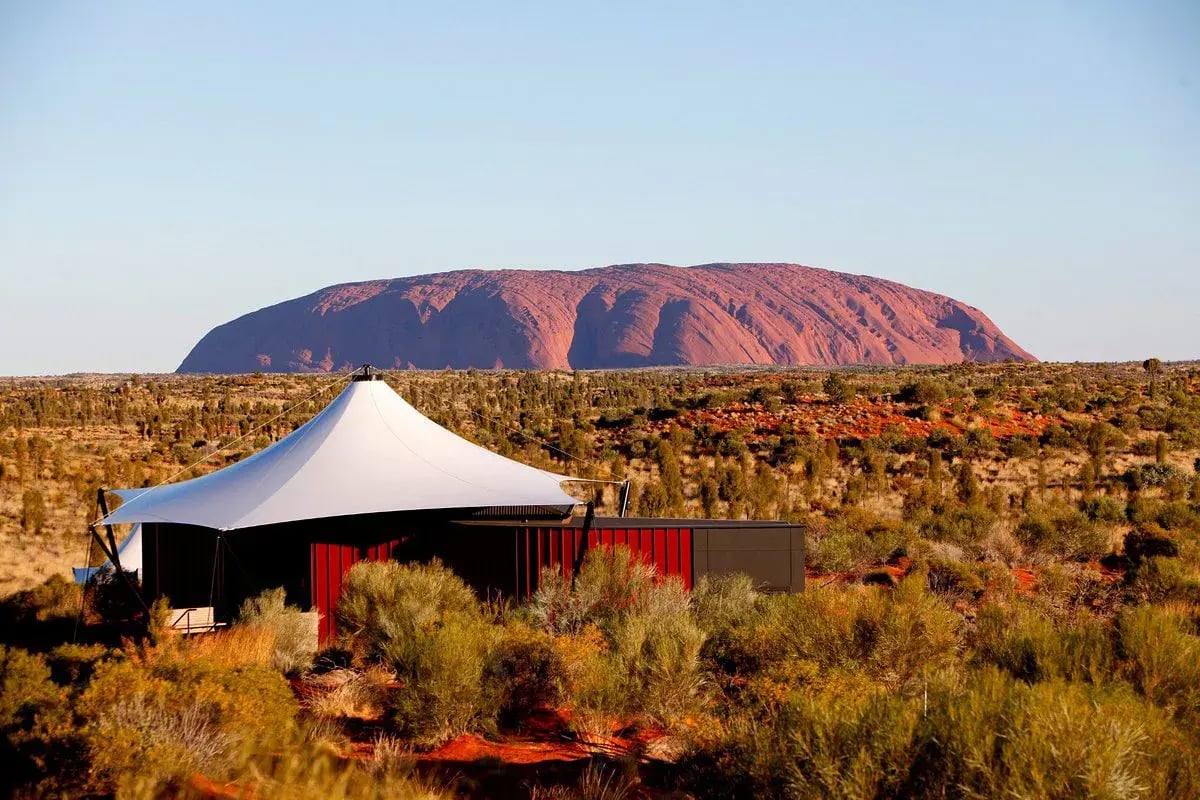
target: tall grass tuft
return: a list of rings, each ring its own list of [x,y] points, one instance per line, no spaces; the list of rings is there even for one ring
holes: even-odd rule
[[[239,615],[239,625],[270,629],[274,635],[274,648],[271,659],[271,664],[285,674],[294,674],[310,668],[318,645],[317,619],[315,614],[302,612],[299,608],[286,605],[286,591],[282,587],[268,590],[243,602]]]

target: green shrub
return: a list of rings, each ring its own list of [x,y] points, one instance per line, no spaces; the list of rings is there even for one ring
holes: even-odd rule
[[[1038,449],[1038,444],[1036,439],[1030,436],[1022,435],[1015,435],[1006,440],[1002,446],[1002,450],[1006,458],[1013,459],[1029,458],[1036,454]]]
[[[1024,603],[1018,603],[1009,606],[987,605],[979,610],[976,621],[975,648],[976,659],[981,663],[993,665],[1026,682],[1034,682],[1052,677],[1061,661],[1059,637],[1050,618]]]
[[[852,402],[856,394],[856,386],[837,373],[830,373],[824,380],[822,384],[823,390],[830,400],[837,403],[847,403]]]
[[[691,601],[678,578],[657,579],[654,568],[624,546],[590,550],[572,586],[557,570],[547,570],[529,608],[530,617],[545,630],[574,636],[593,626],[605,636],[603,664],[611,676],[619,676],[624,688],[594,671],[602,668],[598,661],[588,661],[591,671],[582,694],[573,699],[591,717],[629,713],[666,723],[696,706],[701,688],[700,652],[706,636],[692,615]],[[718,603],[714,591],[704,590],[706,609],[712,611]]]
[[[689,612],[686,594],[680,581],[673,577],[654,587],[636,612],[621,617],[611,626],[610,635],[614,673],[628,678],[629,710],[639,712],[659,722],[670,722],[696,707],[703,683],[700,668],[700,652],[706,637]]]
[[[744,574],[736,573],[719,576],[703,575],[692,591],[692,606],[697,625],[711,637],[724,635],[733,628],[744,623],[754,611],[759,595],[751,578]]]
[[[1126,672],[1136,688],[1151,701],[1174,713],[1194,718],[1200,710],[1200,638],[1195,633],[1195,626],[1174,613],[1147,605],[1141,605],[1123,610],[1117,620],[1120,649]]]
[[[974,660],[978,663],[998,667],[1020,680],[1034,682],[1056,678],[1097,683],[1110,680],[1116,670],[1115,651],[1111,631],[1104,621],[1085,617],[1062,621],[1060,630],[1053,620],[1039,609],[1023,601],[1008,606],[986,605],[979,610],[977,617]]]
[[[1185,473],[1173,464],[1165,463],[1153,463],[1131,468],[1125,473],[1125,479],[1131,488],[1138,489],[1163,486],[1172,481],[1184,479]]]
[[[914,753],[913,742],[921,711],[915,703],[885,692],[873,692],[865,695],[811,698],[800,701],[789,708],[782,726],[790,733],[788,774],[789,796],[799,798],[870,798],[896,796],[908,780]]]
[[[514,623],[505,627],[502,638],[489,655],[484,681],[495,688],[499,695],[498,706],[501,725],[511,728],[529,717],[531,713],[541,708],[556,708],[563,704],[567,680],[567,668],[560,650],[555,647],[552,636],[519,623]]]
[[[945,685],[930,693],[927,713],[918,735],[920,739],[912,797],[1164,797],[1191,796],[1196,790],[1197,771],[1185,752],[1179,751],[1180,736],[1160,714],[1120,689],[1094,689],[1078,684],[1055,681],[1028,686],[987,668],[960,689]]]
[[[148,775],[158,780],[185,777],[197,771],[214,778],[229,777],[251,754],[268,752],[289,741],[295,730],[296,704],[288,685],[278,671],[262,667],[218,668],[206,661],[161,656],[138,660],[126,659],[107,661],[97,666],[93,677],[76,704],[91,767],[92,787],[99,791],[127,786]]]
[[[760,600],[755,615],[728,635],[719,650],[710,654],[716,667],[729,674],[745,677],[777,671],[782,661],[793,660],[815,664],[826,679],[834,674],[864,670],[875,680],[894,689],[912,689],[930,673],[952,667],[962,642],[961,619],[924,588],[924,576],[902,581],[895,590],[876,587],[825,588],[796,595],[766,595]]]
[[[984,505],[977,503],[967,505],[956,505],[946,508],[936,508],[929,512],[917,515],[912,521],[917,528],[920,536],[931,541],[948,543],[977,552],[987,537],[992,533],[997,521],[997,515]],[[960,471],[960,474],[969,475],[970,471]]]
[[[978,571],[973,565],[950,559],[931,558],[925,566],[926,582],[930,591],[952,602],[958,600],[977,599],[983,595],[986,586]]]
[[[458,576],[435,560],[432,564],[403,564],[395,562],[361,562],[352,566],[345,575],[337,612],[344,639],[359,653],[369,658],[386,658],[385,650],[393,639],[407,636],[410,631],[428,628],[445,616],[459,613],[478,614],[478,601],[474,594]]]
[[[113,654],[109,648],[101,644],[63,644],[51,651],[48,655],[47,660],[51,670],[52,677],[57,683],[65,685],[81,685],[89,681],[96,666],[105,658]]]
[[[701,728],[689,742],[688,750],[676,763],[680,787],[693,797],[729,800],[757,800],[761,798],[780,798],[788,796],[789,771],[791,763],[788,732],[774,719],[765,722],[744,713],[739,713],[717,723]]]
[[[539,627],[550,632],[577,633],[588,625],[595,625],[603,629],[608,629],[617,618],[634,610],[641,601],[652,595],[656,577],[655,567],[624,546],[594,548],[588,551],[580,570],[573,581],[565,577],[559,569],[547,568],[543,570],[538,589],[530,603],[531,617]]]
[[[1126,504],[1118,498],[1110,495],[1102,495],[1091,498],[1084,503],[1082,509],[1084,513],[1090,520],[1115,524],[1126,522]]]
[[[347,571],[338,611],[347,644],[364,659],[385,661],[395,669],[402,686],[393,693],[390,701],[392,718],[401,733],[421,744],[434,744],[471,729],[489,730],[495,726],[499,699],[494,687],[483,683],[491,651],[500,639],[500,629],[484,620],[477,599],[462,580],[436,560],[431,565],[360,562]]]
[[[900,526],[896,523],[859,509],[846,509],[834,517],[813,521],[805,527],[806,541],[806,564],[812,569],[823,572],[842,572],[858,570],[885,560],[902,544],[903,538]]]
[[[1057,680],[1027,685],[990,666],[959,679],[934,679],[927,694],[907,697],[869,689],[864,691],[821,690],[795,699],[773,718],[756,719],[738,715],[697,735],[679,764],[684,787],[700,798],[803,797],[842,797],[847,798],[1134,797],[1163,799],[1196,796],[1200,781],[1194,741],[1164,714],[1121,686],[1094,686]]]
[[[918,575],[901,582],[895,591],[878,590],[868,593],[855,624],[855,634],[859,647],[868,651],[866,663],[876,680],[893,689],[912,689],[924,682],[930,674],[954,668],[962,642],[962,620],[926,589],[926,582]]]
[[[51,673],[44,658],[17,648],[11,648],[0,644],[0,732],[30,726],[35,714],[44,707],[55,702],[59,696],[59,689],[51,680]]]
[[[1048,513],[1040,511],[1028,514],[1018,525],[1015,533],[1018,539],[1027,546],[1062,558],[1079,559],[1101,555],[1108,551],[1108,538],[1106,532],[1095,525],[1081,512],[1070,508]]]
[[[1191,603],[1200,602],[1200,579],[1193,567],[1179,558],[1166,556],[1152,556],[1139,560],[1134,569],[1127,573],[1127,578],[1134,593],[1140,599],[1154,603],[1169,601],[1179,601]]]
[[[393,693],[391,700],[391,715],[399,733],[419,744],[433,745],[470,730],[490,731],[495,727],[500,699],[492,686],[484,684],[491,651],[499,641],[500,630],[482,619],[477,611],[446,614],[440,621],[427,627],[412,627],[390,639],[384,648],[384,656],[396,670],[402,686]]]
[[[79,614],[81,602],[81,587],[61,575],[53,574],[42,583],[30,589],[15,593],[5,598],[0,606],[0,619],[6,624],[24,625],[68,620],[74,621]]]
[[[286,674],[293,674],[310,668],[317,649],[318,639],[315,621],[312,616],[303,612],[297,607],[286,605],[286,594],[283,588],[266,590],[256,597],[243,602],[239,615],[239,624],[269,628],[274,632],[274,651],[272,665]]]
[[[895,399],[900,402],[916,404],[934,404],[944,402],[949,395],[949,385],[944,381],[932,379],[921,379],[903,385],[897,393]]]

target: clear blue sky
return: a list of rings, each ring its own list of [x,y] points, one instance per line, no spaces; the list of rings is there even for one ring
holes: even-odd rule
[[[908,2],[904,3],[562,2],[528,3],[71,2],[0,0],[0,374],[172,370],[207,329],[248,311],[340,282],[472,267],[584,267],[625,262],[791,261],[884,277],[952,295],[981,308],[1025,348],[1052,361],[1200,357],[1200,2]]]

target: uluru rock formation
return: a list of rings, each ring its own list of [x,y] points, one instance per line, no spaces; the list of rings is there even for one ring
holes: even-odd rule
[[[188,353],[178,372],[335,371],[365,363],[394,368],[521,368],[552,369],[623,368],[665,365],[780,364],[784,365],[923,364],[1036,359],[1006,336],[979,310],[954,299],[885,280],[790,264],[726,263],[684,267],[653,264],[620,265],[579,271],[528,270],[460,271],[334,286],[248,314],[212,330]]]

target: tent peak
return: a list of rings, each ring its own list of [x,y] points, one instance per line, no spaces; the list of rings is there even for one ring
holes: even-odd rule
[[[353,373],[351,379],[352,382],[368,381],[382,381],[384,378],[382,372],[370,364],[363,364],[360,368]]]

